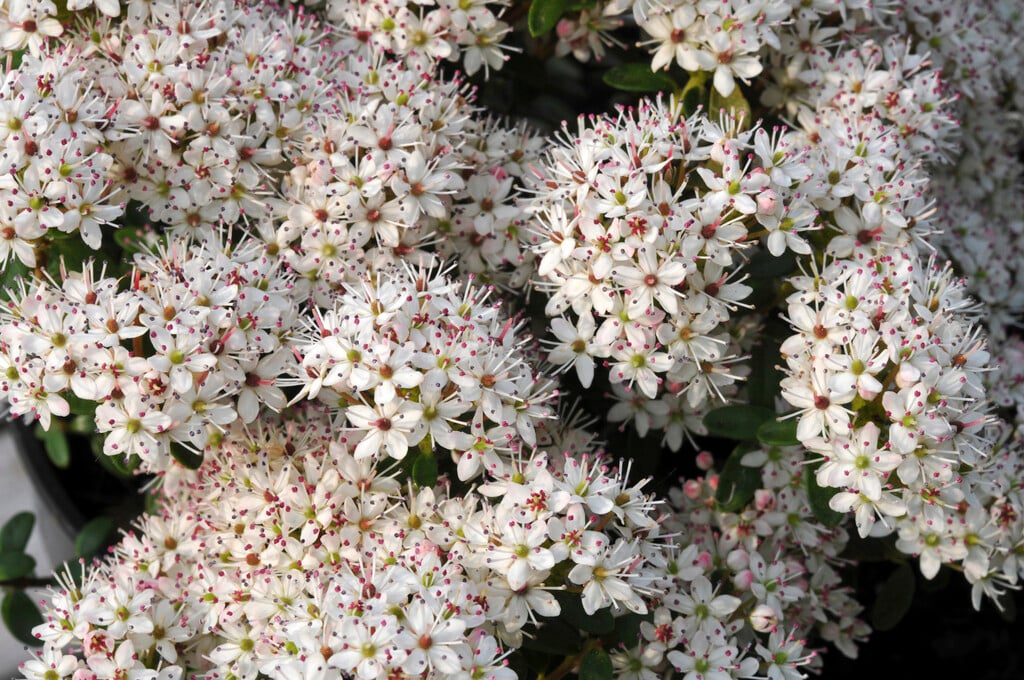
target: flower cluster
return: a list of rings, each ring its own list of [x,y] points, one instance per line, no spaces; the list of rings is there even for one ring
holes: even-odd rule
[[[430,70],[439,60],[459,61],[470,76],[480,70],[500,70],[508,58],[506,53],[509,48],[501,44],[512,27],[501,18],[510,0],[474,1],[434,0],[410,2],[403,0],[386,0],[367,3],[350,0],[327,0],[324,7],[327,22],[343,33],[345,49],[369,57],[384,55],[396,58],[412,71]]]
[[[302,386],[298,398],[318,399],[339,411],[348,427],[345,439],[357,459],[404,458],[410,448],[419,446],[429,452],[438,446],[450,452],[462,482],[486,473],[501,478],[513,474],[513,461],[520,460],[537,441],[537,422],[554,415],[548,403],[558,392],[531,364],[527,348],[530,338],[521,336],[520,324],[502,314],[499,304],[487,302],[491,291],[453,282],[440,271],[395,266],[379,270],[335,299],[333,307],[314,314],[290,344],[301,364],[294,382]]]
[[[239,418],[246,423],[254,421],[263,406],[278,410],[285,405],[284,393],[274,384],[291,357],[281,344],[294,322],[298,306],[288,294],[291,279],[283,272],[280,261],[265,256],[260,241],[240,241],[229,249],[222,244],[198,243],[179,236],[157,255],[139,254],[128,286],[87,262],[83,271],[70,273],[58,284],[24,284],[20,304],[10,303],[0,312],[0,360],[4,367],[0,387],[13,415],[30,415],[48,429],[51,415],[68,416],[73,402],[79,415],[95,415],[96,432],[105,433],[103,452],[111,456],[137,456],[150,472],[170,466],[172,442],[200,451],[212,434]]]
[[[329,307],[334,293],[360,281],[365,269],[403,261],[432,264],[441,256],[458,262],[462,270],[502,284],[518,284],[528,276],[531,262],[524,243],[529,234],[521,226],[525,215],[515,202],[517,182],[538,152],[539,138],[524,130],[480,119],[468,101],[469,94],[458,81],[441,80],[426,72],[411,71],[399,61],[370,61],[354,55],[346,59],[342,76],[346,85],[331,111],[318,112],[315,129],[304,136],[276,204],[274,223],[258,225],[271,250],[280,250],[296,275],[300,294],[310,292],[318,303]]]
[[[95,250],[101,242],[100,227],[118,219],[124,212],[123,198],[109,176],[114,159],[106,148],[103,129],[111,122],[110,102],[91,83],[106,70],[93,59],[86,59],[71,45],[41,55],[37,48],[25,55],[19,68],[6,70],[0,83],[0,221],[0,266],[8,266],[13,260],[32,268],[42,264],[44,253],[37,252],[36,243],[45,236],[65,243],[74,236]],[[4,41],[13,35],[5,28]]]
[[[117,66],[116,76],[103,82],[108,98],[117,102],[114,129],[110,132],[108,148],[118,161],[116,173],[129,198],[146,205],[150,216],[176,233],[191,233],[201,238],[211,238],[214,225],[269,216],[267,181],[304,136],[313,113],[332,102],[332,90],[340,85],[326,76],[340,67],[341,56],[318,42],[319,26],[301,13],[284,14],[269,4],[258,10],[224,0],[210,3],[157,6],[109,25],[96,49]]]
[[[765,71],[765,61],[791,63],[801,60],[803,54],[825,45],[833,37],[880,21],[886,12],[888,3],[839,0],[835,2],[802,2],[795,0],[774,0],[711,2],[651,2],[647,0],[603,0],[586,6],[578,14],[561,20],[557,28],[557,54],[572,54],[583,62],[594,56],[598,61],[604,56],[607,46],[621,44],[614,31],[626,23],[620,16],[630,11],[632,22],[646,34],[638,46],[647,48],[652,55],[650,66],[652,71],[667,70],[674,64],[698,79],[710,76],[715,90],[725,98],[737,89],[737,81],[748,84]],[[788,71],[787,67],[763,74],[766,80]]]
[[[325,677],[339,672],[369,679],[394,675],[513,678],[501,646],[519,647],[537,621],[559,615],[561,601],[575,599],[589,615],[604,610],[645,613],[654,573],[665,564],[665,545],[642,484],[628,485],[623,468],[607,469],[600,454],[573,458],[535,453],[521,458],[513,474],[489,480],[475,492],[458,495],[446,486],[402,488],[396,468],[357,454],[336,432],[329,410],[310,407],[277,422],[265,420],[248,432],[236,425],[208,449],[207,462],[198,473],[174,472],[181,477],[157,514],[142,519],[138,533],[126,535],[107,562],[90,571],[84,584],[50,594],[51,620],[35,630],[46,645],[39,660],[23,664],[24,678],[42,678],[49,659],[57,660],[62,678],[82,669],[101,679],[127,672],[134,677],[178,678],[186,667],[194,677]],[[63,654],[69,644],[82,647],[82,655]],[[577,591],[555,596],[566,585]]]
[[[807,494],[806,468],[802,448],[771,446],[736,454],[754,473],[756,481],[746,498],[736,498],[732,490],[723,491],[724,480],[711,465],[711,455],[704,451],[697,459],[706,475],[688,480],[670,493],[672,512],[665,527],[677,533],[682,551],[672,556],[656,586],[663,595],[653,611],[653,620],[643,623],[639,642],[613,654],[613,659],[627,677],[660,677],[668,665],[685,674],[719,672],[724,677],[802,678],[801,668],[818,666],[821,660],[815,650],[805,648],[811,632],[835,645],[852,659],[869,629],[860,617],[863,608],[852,597],[851,590],[841,585],[839,556],[848,544],[845,530],[826,526],[812,513]]]
[[[945,563],[963,571],[978,606],[1024,578],[1024,436],[1006,418],[1024,418],[1016,321],[1024,308],[1013,263],[1021,244],[1019,57],[998,46],[998,22],[1018,27],[1022,14],[1003,0],[946,9],[934,0],[912,0],[897,14],[885,2],[776,0],[536,2],[523,22],[507,0],[252,3],[247,0],[0,0],[0,283],[0,396],[13,414],[55,430],[89,427],[124,470],[154,473],[155,506],[103,559],[48,593],[39,654],[21,666],[25,680],[330,678],[564,676],[595,656],[624,678],[796,679],[821,665],[822,640],[852,657],[869,631],[842,573],[862,543],[885,535],[931,579]],[[509,58],[502,41],[520,24],[555,26],[554,38],[527,42],[528,50],[601,59],[629,11],[652,60],[652,82],[668,83],[681,68],[690,78],[676,93],[566,124],[549,139],[522,125],[484,116],[466,79],[442,75],[445,60],[486,76]],[[699,452],[697,474],[659,500],[649,481],[630,482],[632,464],[588,429],[595,423],[561,394],[609,385],[607,420],[657,432],[673,452],[706,433],[741,441],[727,462]],[[529,292],[541,293],[548,334],[529,315]],[[729,400],[735,432],[706,414]]]
[[[593,381],[595,359],[606,359],[611,382],[634,387],[651,401],[664,391],[674,396],[686,392],[686,407],[694,412],[734,392],[742,374],[736,346],[728,334],[730,318],[750,292],[740,273],[749,234],[760,226],[772,253],[811,251],[801,232],[814,226],[815,212],[799,194],[788,191],[799,151],[790,145],[790,134],[758,128],[740,130],[740,121],[725,116],[720,124],[698,114],[683,118],[680,103],[654,101],[614,118],[580,119],[578,132],[563,131],[563,143],[551,151],[535,182],[531,208],[538,216],[538,288],[550,294],[546,307],[556,339],[548,360],[566,369],[573,367],[585,388]],[[655,409],[664,415],[669,403]]]

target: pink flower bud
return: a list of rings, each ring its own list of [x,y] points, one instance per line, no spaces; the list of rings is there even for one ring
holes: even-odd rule
[[[687,498],[694,500],[698,499],[702,494],[702,488],[700,483],[694,480],[688,480],[683,487],[683,491]]]
[[[698,556],[695,562],[696,565],[701,567],[706,570],[710,570],[713,563],[713,559],[711,554],[707,551],[702,551]]]
[[[712,454],[707,451],[700,451],[696,457],[696,463],[699,469],[706,471],[712,468],[714,464],[714,460]]]
[[[735,588],[742,591],[746,591],[750,589],[750,587],[754,580],[754,574],[749,570],[743,570],[735,575],[733,578],[733,583]]]
[[[574,32],[576,28],[576,24],[572,20],[563,18],[556,24],[556,34],[560,39],[565,40],[569,38]]]
[[[775,504],[775,496],[771,491],[764,489],[760,489],[755,492],[754,499],[755,508],[759,511],[767,511],[772,509]]]
[[[756,201],[758,212],[764,214],[774,214],[778,206],[779,200],[777,193],[770,189],[766,189],[757,196]]]
[[[779,617],[773,609],[765,604],[761,604],[754,608],[749,617],[750,624],[753,629],[758,632],[773,632],[776,628],[779,621]]]
[[[749,565],[749,553],[745,550],[740,548],[730,551],[726,557],[726,565],[733,571],[738,572],[746,569]]]

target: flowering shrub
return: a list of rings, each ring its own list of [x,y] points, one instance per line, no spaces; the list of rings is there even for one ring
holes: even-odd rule
[[[0,1],[4,77],[0,86],[0,394],[10,415],[37,422],[53,462],[67,465],[66,433],[89,432],[100,464],[125,474],[148,474],[148,508],[100,560],[62,568],[37,608],[19,587],[36,583],[25,546],[32,519],[21,514],[0,530],[4,621],[39,649],[20,668],[26,680],[109,678],[566,677],[799,678],[858,648],[904,612],[911,563],[929,580],[944,566],[962,573],[977,609],[986,598],[1001,606],[1024,573],[1019,312],[1023,293],[1013,264],[1021,232],[1019,55],[994,47],[1024,17],[1008,3],[757,2],[431,2],[274,4],[234,0],[122,2]],[[553,133],[492,115],[476,103],[476,86],[524,79],[520,57],[544,66],[526,79],[583,71],[570,60],[602,62],[607,86],[646,96],[566,122]],[[904,591],[867,611],[848,575],[867,545],[899,565],[886,592]]]

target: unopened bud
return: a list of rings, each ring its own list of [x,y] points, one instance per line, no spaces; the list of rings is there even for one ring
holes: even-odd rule
[[[775,611],[767,605],[761,604],[754,608],[749,617],[750,624],[755,631],[764,633],[774,631],[779,623],[779,618]]]
[[[700,451],[696,457],[696,463],[699,469],[706,471],[712,468],[714,464],[714,459],[711,453],[707,451]]]
[[[762,214],[774,214],[779,204],[779,198],[776,192],[770,189],[766,189],[757,196],[756,201],[758,212]]]

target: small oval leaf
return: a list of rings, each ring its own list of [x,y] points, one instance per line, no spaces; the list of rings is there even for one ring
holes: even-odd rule
[[[0,552],[23,552],[29,540],[35,521],[35,515],[30,512],[21,512],[10,518],[0,530]]]
[[[767,446],[791,446],[801,444],[796,435],[797,427],[797,421],[793,418],[781,421],[773,420],[766,421],[760,425],[757,431],[757,437],[758,441]]]
[[[891,630],[900,622],[910,609],[913,599],[916,583],[916,579],[912,569],[907,562],[902,562],[882,585],[879,590],[871,611],[871,622],[874,629],[880,631]]]
[[[682,102],[684,115],[688,117],[697,112],[705,104],[706,93],[704,85],[707,78],[707,72],[702,71],[698,71],[690,74],[686,83],[678,95]]]
[[[49,430],[45,430],[37,426],[36,435],[43,443],[46,452],[53,465],[61,469],[66,469],[70,464],[70,459],[71,455],[70,448],[67,438],[64,432],[57,423],[52,423]]]
[[[732,453],[720,473],[715,499],[721,510],[728,512],[738,512],[752,500],[756,491],[761,485],[761,469],[744,466],[741,459],[751,450],[745,446],[739,446]]]
[[[415,484],[421,487],[431,487],[436,484],[438,475],[438,465],[436,457],[431,453],[421,452],[416,458],[413,464],[412,471],[412,479]]]
[[[113,534],[115,525],[112,519],[105,517],[98,517],[88,521],[78,534],[75,540],[75,552],[77,557],[83,559],[90,559],[95,556],[108,545],[109,541]]]
[[[602,649],[596,648],[588,651],[583,657],[580,663],[578,674],[579,680],[612,680],[613,676],[613,668],[611,660],[608,654]]]
[[[197,453],[176,442],[171,444],[170,450],[172,457],[184,467],[191,470],[195,470],[202,466],[204,457],[203,453]]]
[[[647,63],[628,63],[613,67],[603,74],[603,81],[609,86],[619,90],[633,92],[665,92],[674,91],[678,87],[675,81],[666,73],[652,71]]]
[[[752,440],[756,438],[760,426],[764,423],[773,419],[776,414],[770,408],[750,405],[730,405],[714,409],[707,414],[703,421],[709,435],[736,440]]]
[[[24,590],[11,590],[4,597],[0,610],[4,624],[11,633],[21,642],[30,646],[41,646],[43,642],[32,635],[32,629],[43,623],[43,618],[38,608]]]
[[[804,471],[805,485],[809,505],[813,515],[819,522],[828,528],[834,528],[843,522],[845,515],[834,510],[830,507],[829,503],[832,498],[840,490],[829,487],[823,487],[818,484],[816,478],[816,469],[820,464],[808,465]]]
[[[532,0],[528,15],[528,26],[531,36],[540,37],[555,28],[564,10],[564,0]]]
[[[36,565],[34,558],[22,552],[11,551],[0,553],[0,581],[10,581],[27,577],[31,575]]]
[[[561,609],[559,617],[578,630],[597,635],[606,635],[612,633],[615,629],[615,621],[610,608],[599,609],[592,614],[587,614],[583,607],[579,594],[575,593],[555,591],[555,597]]]
[[[720,111],[724,110],[730,113],[735,119],[743,121],[742,129],[749,129],[752,124],[752,117],[751,108],[738,85],[728,97],[724,97],[712,86],[709,98],[708,113],[716,120]]]

